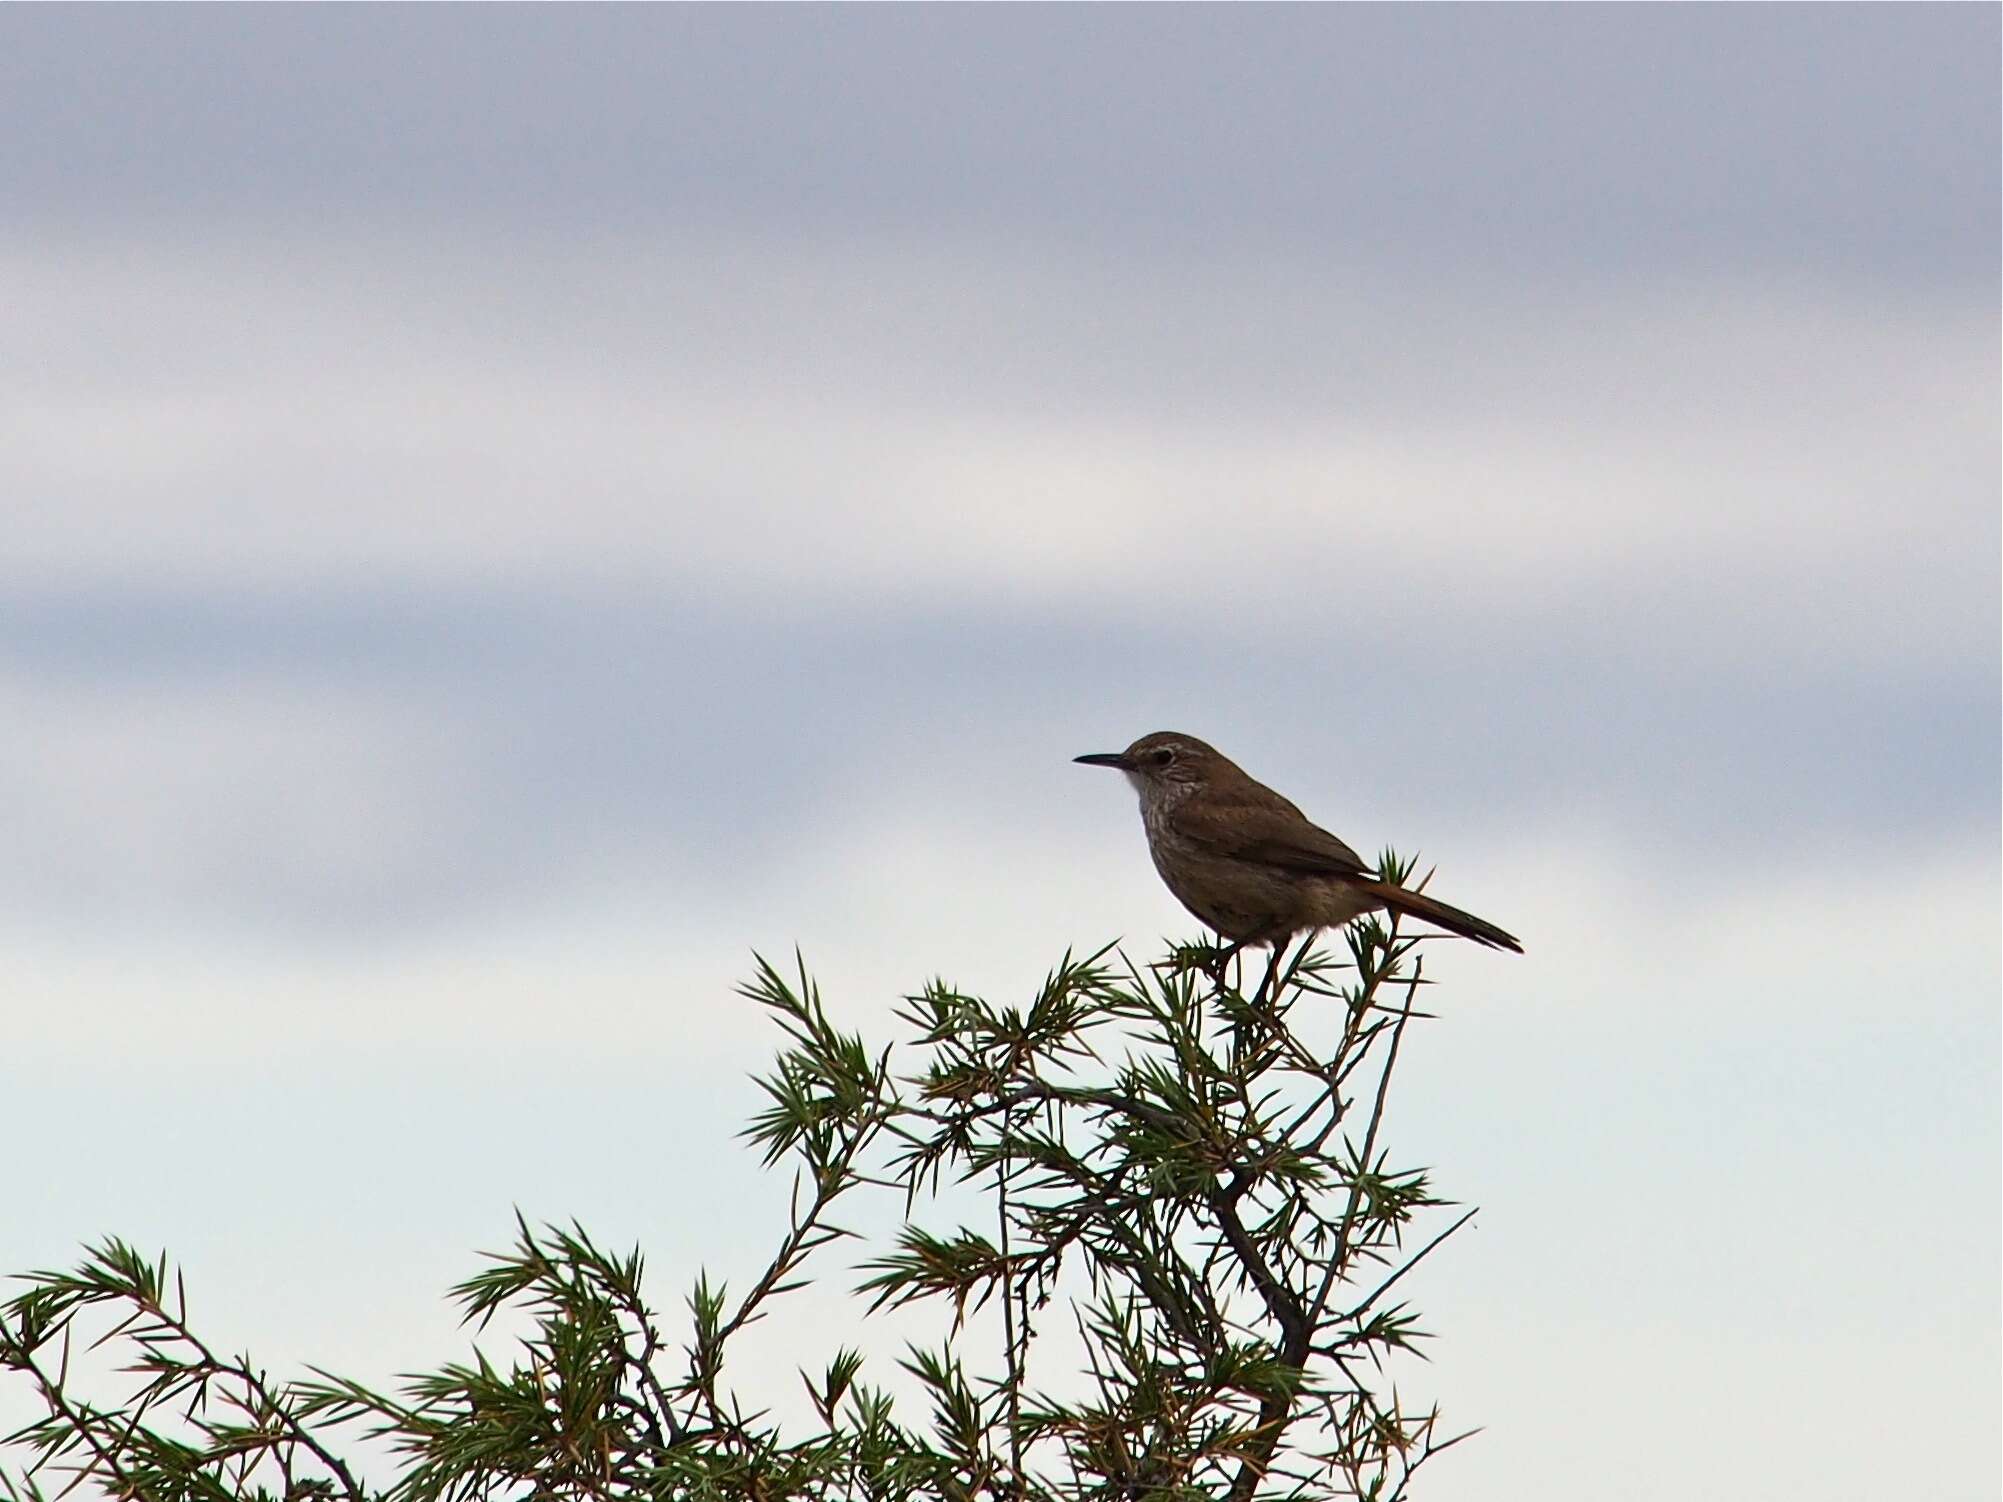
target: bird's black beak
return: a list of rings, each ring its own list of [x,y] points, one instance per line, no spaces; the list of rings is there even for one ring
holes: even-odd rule
[[[1110,767],[1124,771],[1130,769],[1130,764],[1124,753],[1093,753],[1075,757],[1074,761],[1081,764]]]

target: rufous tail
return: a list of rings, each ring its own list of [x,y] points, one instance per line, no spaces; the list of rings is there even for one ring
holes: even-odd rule
[[[1365,887],[1386,906],[1396,912],[1419,919],[1485,945],[1522,953],[1522,945],[1515,937],[1493,924],[1471,914],[1418,892],[1381,881],[1371,881]]]

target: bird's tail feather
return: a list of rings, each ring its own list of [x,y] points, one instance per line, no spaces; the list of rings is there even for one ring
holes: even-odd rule
[[[1396,912],[1419,919],[1482,944],[1522,953],[1522,945],[1515,937],[1485,920],[1418,892],[1383,881],[1374,881],[1367,884],[1367,889],[1387,907]]]

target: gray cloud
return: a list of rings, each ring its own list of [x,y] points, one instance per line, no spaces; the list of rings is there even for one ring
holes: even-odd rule
[[[642,587],[735,609],[926,611],[970,603],[1147,618],[1170,606],[1270,634],[1422,612],[1479,621],[1659,600],[1688,650],[1904,664],[1925,673],[1994,636],[1998,378],[1988,295],[1872,297],[1734,283],[1638,296],[1527,294],[1494,305],[1405,277],[1278,267],[1116,269],[1096,260],[1027,269],[934,250],[589,242],[494,253],[465,238],[446,245],[256,243],[208,256],[184,241],[123,253],[70,239],[7,264],[24,297],[0,316],[0,485],[14,519],[0,573],[19,587],[353,590]]]
[[[1886,848],[1957,848],[1998,818],[1995,662],[1930,676],[1821,672],[1750,652],[1734,663],[1692,662],[1678,641],[1673,601],[1616,618],[1368,623],[1277,638],[1194,622],[981,612],[791,619],[673,607],[641,596],[256,599],[127,594],[14,600],[0,610],[0,685],[12,684],[10,717],[37,730],[8,767],[8,900],[17,906],[146,916],[181,910],[229,924],[360,935],[498,913],[639,879],[753,889],[808,848],[849,837],[891,800],[947,827],[969,814],[1052,830],[1098,804],[1066,758],[1165,724],[1209,734],[1358,840],[1539,839],[1539,829],[1594,827],[1629,851],[1642,881],[1718,862],[1840,862]]]
[[[557,232],[572,226],[734,227],[813,235],[876,231],[1034,237],[1190,255],[1292,246],[1335,261],[1421,261],[1514,278],[1815,271],[1993,288],[1998,234],[1998,19],[1992,7],[1396,9],[801,9],[101,11],[12,7],[0,20],[0,129],[11,142],[0,184],[13,223],[250,220],[316,236],[385,220]]]
[[[216,252],[167,236],[136,251],[68,235],[7,262],[27,296],[0,316],[0,488],[11,514],[0,576],[0,698],[25,735],[4,748],[12,863],[0,880],[21,911],[201,919],[335,939],[417,932],[651,882],[754,887],[809,848],[865,839],[885,787],[952,822],[969,796],[1016,828],[1051,828],[1101,802],[1063,758],[1165,724],[1212,735],[1361,844],[1541,839],[1557,823],[1618,839],[1643,877],[1725,859],[1817,862],[1960,839],[1997,818],[1997,372],[1989,294],[1916,289],[1882,297],[1736,281],[1639,293],[1527,291],[1500,305],[1399,274],[1318,272],[1303,263],[1118,266],[1096,257],[1024,269],[934,246],[657,245],[643,238],[484,248],[475,240],[253,241]]]

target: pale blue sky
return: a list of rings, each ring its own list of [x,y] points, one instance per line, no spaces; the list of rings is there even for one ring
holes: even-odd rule
[[[751,950],[803,946],[837,1007],[871,1027],[928,975],[1013,997],[1067,947],[1190,932],[1151,872],[1127,792],[1068,759],[1167,726],[1210,737],[1361,849],[1422,849],[1444,893],[1525,936],[1527,957],[1441,951],[1443,1018],[1415,1048],[1396,1143],[1482,1218],[1414,1287],[1439,1341],[1417,1385],[1483,1434],[1433,1472],[1440,1495],[1988,1499],[1998,1491],[1998,13],[1991,7],[1714,8],[0,10],[0,396],[0,1144],[66,1145],[0,1220],[0,1269],[49,1264],[110,1231],[179,1253],[222,1344],[379,1376],[460,1353],[441,1292],[524,1211],[647,1245],[666,1308],[697,1266],[748,1274],[784,1204],[731,1139],[772,1039],[728,994]],[[465,1130],[533,1088],[546,1109],[505,1140]]]

